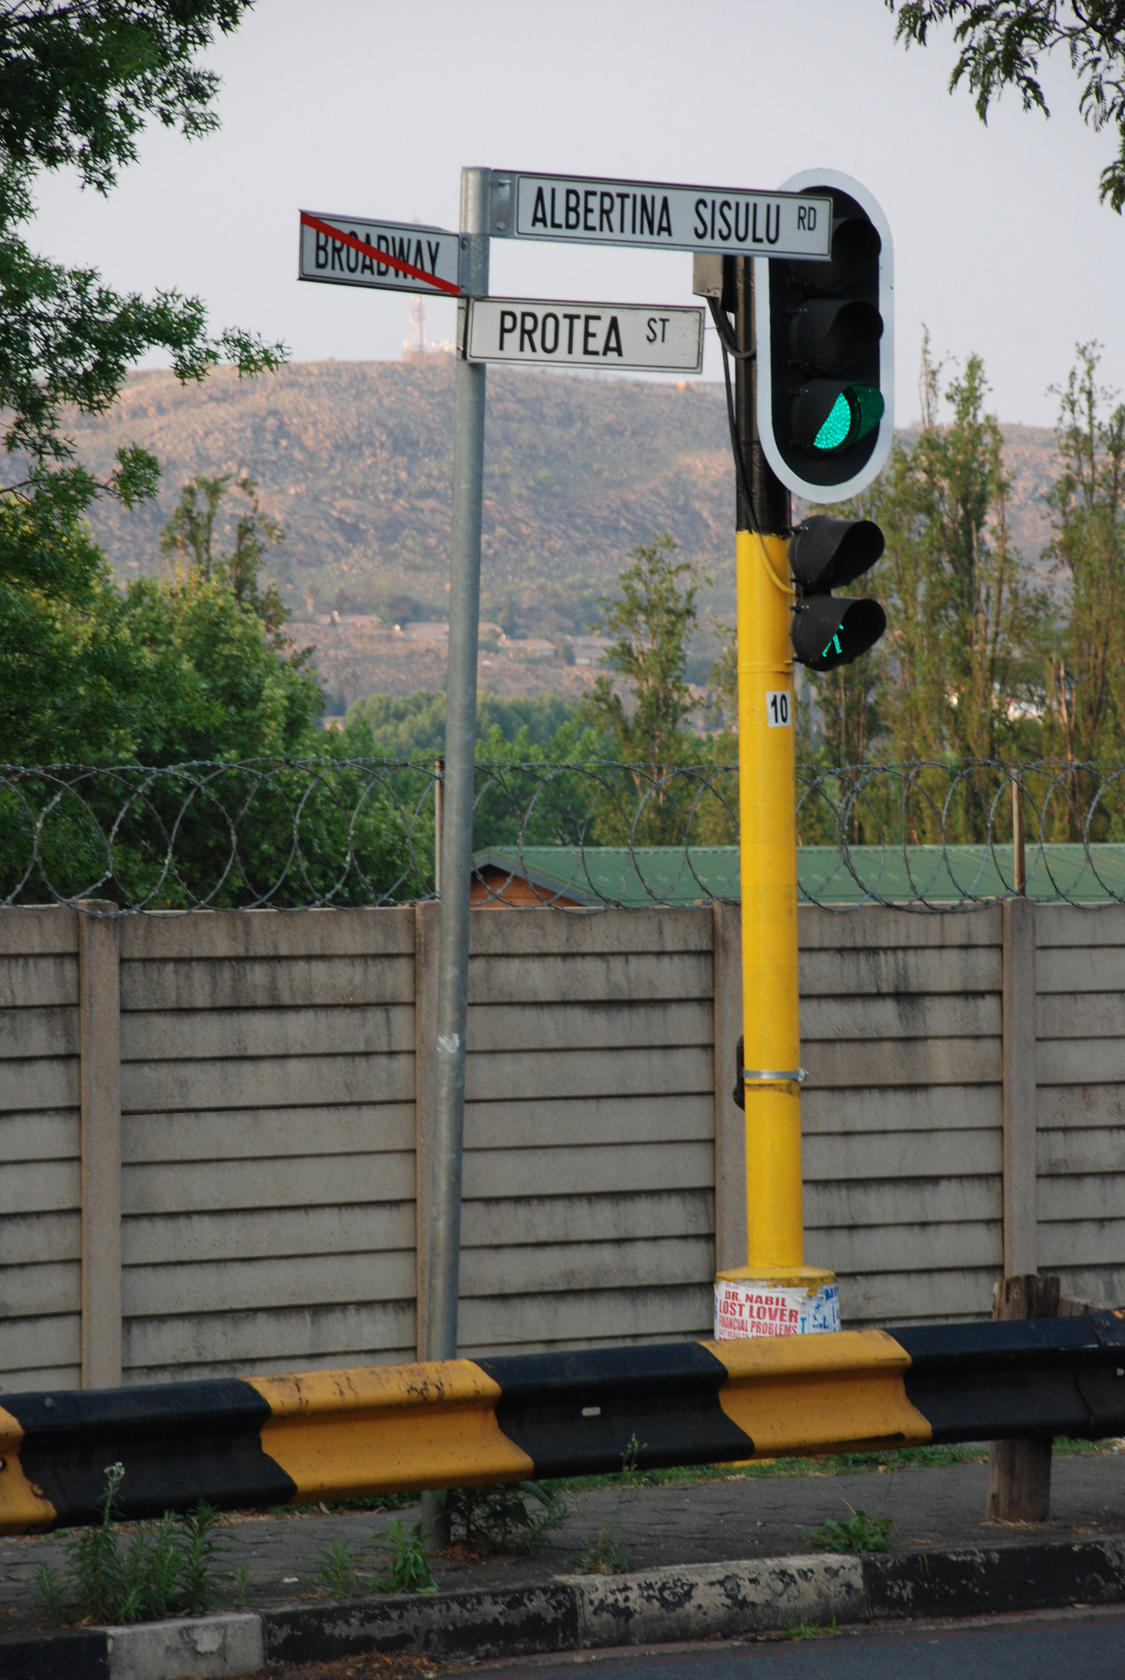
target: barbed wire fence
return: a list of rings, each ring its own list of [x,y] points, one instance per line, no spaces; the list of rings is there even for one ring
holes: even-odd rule
[[[227,908],[301,909],[406,904],[434,896],[440,885],[441,761],[317,760],[197,763],[166,767],[0,766],[0,904],[11,907],[57,903],[112,915]],[[797,768],[798,887],[800,900],[836,909],[876,903],[929,911],[962,910],[1022,893],[1044,902],[1087,904],[1125,902],[1125,765],[968,762]],[[736,766],[510,763],[477,763],[474,832],[478,901],[573,908],[697,904],[738,898],[738,771]]]

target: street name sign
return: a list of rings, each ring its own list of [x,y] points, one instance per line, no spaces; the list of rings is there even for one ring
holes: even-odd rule
[[[467,360],[477,362],[529,362],[608,369],[701,373],[703,354],[703,310],[698,308],[491,298],[469,300],[464,352]]]
[[[460,294],[460,236],[454,232],[415,224],[396,224],[325,213],[300,212],[299,279],[455,296]]]
[[[832,231],[832,200],[816,193],[764,192],[595,178],[579,178],[493,170],[490,179],[490,231],[493,236],[545,240],[818,260],[829,257]]]

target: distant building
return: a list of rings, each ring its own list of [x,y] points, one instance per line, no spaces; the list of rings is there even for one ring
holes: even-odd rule
[[[329,623],[334,626],[361,629],[373,629],[379,627],[383,622],[380,616],[376,614],[343,613],[333,610],[322,622]]]
[[[591,635],[573,637],[569,643],[575,666],[592,666],[600,664],[604,654],[613,644],[609,639]]]
[[[552,660],[556,655],[556,648],[553,644],[543,639],[533,638],[511,638],[501,633],[499,640],[500,647],[506,655],[512,658],[527,661]]]

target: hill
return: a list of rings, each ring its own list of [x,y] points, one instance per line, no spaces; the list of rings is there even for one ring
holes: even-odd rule
[[[333,362],[294,364],[275,375],[244,382],[226,368],[185,389],[163,370],[134,374],[110,414],[70,422],[83,460],[102,475],[110,470],[115,449],[131,440],[154,450],[164,467],[159,501],[131,513],[105,501],[93,513],[95,533],[122,578],[160,569],[157,539],[183,484],[196,474],[249,473],[258,484],[262,506],[288,533],[272,567],[302,643],[317,644],[322,674],[347,700],[376,687],[393,691],[440,684],[441,650],[390,640],[393,622],[442,619],[447,609],[454,374],[451,357],[431,355],[394,363]],[[581,635],[591,627],[598,595],[611,591],[632,547],[665,531],[711,575],[700,623],[733,618],[733,484],[723,388],[702,382],[664,383],[495,367],[488,373],[482,614],[517,640]],[[1048,534],[1040,497],[1053,473],[1053,435],[1044,429],[1004,428],[1013,487],[1010,527],[1029,564],[1034,564]],[[586,670],[521,655],[503,648],[484,678],[505,693],[583,687]]]

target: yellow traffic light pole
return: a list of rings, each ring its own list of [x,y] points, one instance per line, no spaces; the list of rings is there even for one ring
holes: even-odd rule
[[[735,405],[740,461],[736,546],[743,1055],[737,1077],[745,1096],[747,1264],[716,1274],[716,1336],[726,1337],[838,1328],[834,1273],[805,1264],[803,1214],[798,961],[795,742],[792,651],[789,634],[793,595],[788,560],[789,497],[760,453],[754,412],[752,263],[736,258],[735,332],[739,351]]]

